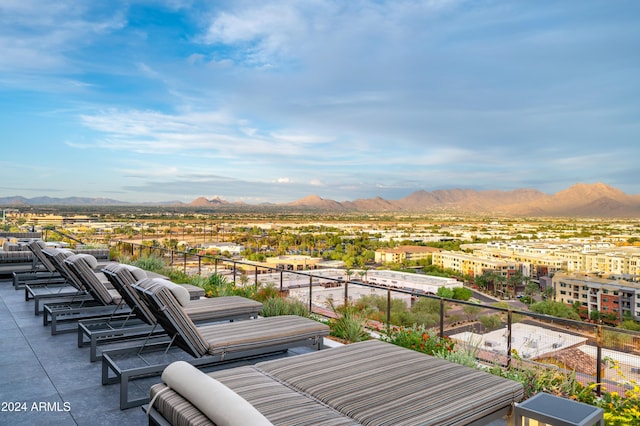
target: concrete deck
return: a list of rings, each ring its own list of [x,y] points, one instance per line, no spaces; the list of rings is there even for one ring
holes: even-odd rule
[[[24,302],[24,290],[15,290],[10,279],[3,276],[0,280],[0,424],[15,425],[85,425],[89,426],[104,425],[148,425],[148,420],[140,407],[123,410],[119,410],[119,388],[117,384],[102,386],[101,381],[101,362],[89,363],[89,347],[77,348],[77,333],[70,333],[52,336],[48,327],[42,326],[42,317],[34,315],[33,300]],[[149,386],[160,381],[159,377],[140,380],[134,383],[140,393],[148,392]],[[285,354],[257,358],[263,360],[279,356],[291,356],[312,350],[308,348],[296,348]],[[249,362],[244,361],[225,364],[222,368],[228,368]]]
[[[117,384],[102,386],[101,381],[101,362],[89,363],[89,347],[77,348],[77,333],[70,333],[52,336],[48,327],[43,326],[41,316],[34,316],[33,300],[25,303],[23,290],[15,290],[9,278],[0,278],[0,404],[0,425],[84,425],[88,426],[111,425],[148,425],[148,420],[140,407],[123,410],[119,410],[119,388]],[[228,368],[283,356],[293,356],[313,350],[307,347],[300,347],[281,354],[225,364],[218,368]],[[136,381],[137,392],[146,394],[151,384],[160,382],[159,376]],[[506,420],[497,420],[486,426],[506,426]]]

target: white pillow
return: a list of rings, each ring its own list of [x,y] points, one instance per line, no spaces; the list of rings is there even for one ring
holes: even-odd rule
[[[162,379],[166,385],[181,395],[197,408],[214,423],[218,426],[236,426],[241,425],[264,426],[273,424],[252,405],[228,387],[199,370],[187,362],[177,361],[166,367],[162,375]]]
[[[122,266],[128,269],[136,280],[137,281],[139,281],[145,278],[147,278],[147,274],[146,271],[133,265],[123,264]]]
[[[154,283],[166,286],[172,293],[180,305],[184,307],[188,305],[190,301],[190,295],[187,289],[184,287],[174,283],[168,280],[160,278],[154,278],[153,281]]]
[[[69,260],[74,262],[78,259],[83,259],[89,267],[89,268],[94,269],[96,268],[98,263],[96,258],[93,256],[89,254],[84,253],[80,253],[69,257]]]

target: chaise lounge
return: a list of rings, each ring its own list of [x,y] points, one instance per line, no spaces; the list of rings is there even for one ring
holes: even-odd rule
[[[236,424],[285,425],[483,425],[509,414],[514,403],[522,400],[524,393],[523,384],[377,340],[370,340],[297,356],[260,362],[252,366],[243,366],[206,374],[185,363],[175,362],[164,370],[161,383],[151,386],[148,411],[150,424],[167,425],[232,425]]]
[[[73,332],[77,330],[77,321],[84,319],[103,317],[112,317],[117,314],[126,316],[130,315],[130,309],[122,302],[122,298],[116,289],[107,287],[108,281],[104,275],[94,271],[97,265],[96,258],[88,254],[75,254],[67,257],[61,252],[53,254],[48,250],[44,252],[49,254],[60,272],[67,280],[79,289],[86,291],[86,296],[79,300],[72,300],[61,303],[46,303],[43,308],[43,325],[50,325],[52,335],[68,332]],[[61,324],[71,322],[73,326],[64,328]]]
[[[191,300],[187,289],[170,281],[157,278],[150,278],[145,271],[132,265],[122,264],[114,262],[106,266],[102,271],[130,308],[135,317],[131,319],[111,321],[102,319],[80,321],[78,328],[78,347],[90,345],[90,362],[99,360],[98,346],[110,345],[114,343],[123,346],[141,346],[140,338],[167,336],[163,329],[158,326],[156,318],[131,285],[138,283],[143,286],[155,279],[154,283],[161,283],[168,287],[184,309],[189,318],[195,323],[202,323],[218,321],[228,321],[257,318],[262,308],[262,303],[247,298],[236,296],[229,296]]]
[[[140,364],[144,351],[140,350],[134,353],[130,350],[104,351],[102,358],[102,384],[120,383],[120,406],[122,410],[147,402],[147,397],[129,400],[128,389],[129,381],[141,377],[160,374],[170,362],[166,362],[168,352],[180,352],[188,362],[198,366],[213,365],[232,360],[260,356],[272,353],[286,351],[293,347],[310,346],[320,350],[323,345],[323,338],[329,334],[329,327],[314,320],[293,315],[259,318],[254,320],[211,324],[197,327],[186,313],[168,287],[159,280],[151,279],[142,286],[138,284],[133,286],[147,304],[159,323],[172,339],[169,346],[163,345],[158,348],[148,348],[149,352],[160,349],[164,351],[160,362],[154,363],[150,357]],[[138,365],[130,365],[133,360]]]

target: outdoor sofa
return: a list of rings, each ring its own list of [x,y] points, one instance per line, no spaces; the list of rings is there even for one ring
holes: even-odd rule
[[[150,424],[171,425],[239,425],[243,424],[312,425],[483,425],[508,415],[514,403],[521,401],[524,395],[523,384],[378,340],[370,340],[296,356],[260,362],[250,366],[242,366],[206,374],[186,363],[174,362],[163,371],[161,383],[151,386],[148,410]]]
[[[25,247],[25,242],[9,239],[11,240],[4,240],[0,249],[0,275],[11,275],[15,271],[27,271],[32,269],[34,261],[33,253]]]

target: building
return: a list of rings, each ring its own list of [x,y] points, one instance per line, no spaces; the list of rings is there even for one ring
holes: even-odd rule
[[[475,255],[451,251],[441,251],[433,254],[432,263],[444,269],[449,269],[460,273],[464,275],[476,276],[480,276],[486,271],[490,271],[497,272],[507,277],[515,273],[519,266],[516,262],[508,259],[502,259],[487,257],[480,257]]]
[[[202,246],[203,252],[212,253],[218,254],[227,252],[231,255],[240,255],[244,251],[245,247],[242,245],[229,242],[221,242],[219,243],[208,243]]]
[[[553,276],[552,281],[556,301],[572,305],[577,301],[590,317],[594,311],[603,314],[614,314],[618,320],[622,320],[625,316],[630,316],[640,322],[640,283],[621,279],[607,278],[593,275],[558,273]]]
[[[405,261],[416,261],[430,258],[433,253],[440,251],[438,248],[423,246],[410,246],[400,246],[396,248],[384,248],[376,250],[375,255],[375,263],[401,263]]]

